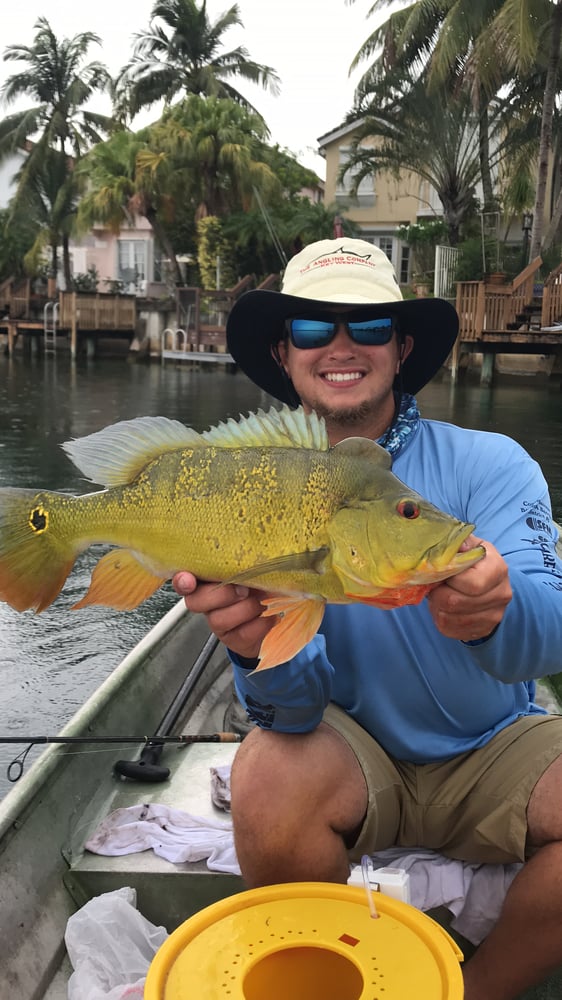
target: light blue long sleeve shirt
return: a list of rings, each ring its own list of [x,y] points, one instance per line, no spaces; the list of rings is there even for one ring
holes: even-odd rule
[[[462,429],[442,422],[421,420],[392,465],[396,476],[442,510],[475,525],[475,535],[494,544],[508,564],[513,597],[495,634],[477,646],[444,637],[432,621],[426,599],[420,604],[386,611],[359,604],[328,605],[319,633],[297,656],[273,669],[254,673],[242,667],[233,655],[236,689],[241,700],[259,726],[283,732],[306,732],[318,726],[329,700],[341,706],[395,758],[420,763],[443,760],[485,744],[494,734],[519,717],[543,711],[533,703],[535,686],[533,679],[562,670],[562,563],[554,551],[558,534],[552,522],[548,488],[539,466],[516,442],[502,435]]]

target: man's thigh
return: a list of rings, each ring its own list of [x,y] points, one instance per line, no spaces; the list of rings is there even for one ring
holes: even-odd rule
[[[506,727],[482,748],[460,755],[453,760],[417,766],[391,759],[374,739],[337,707],[329,706],[323,720],[336,728],[352,748],[363,771],[368,789],[368,812],[351,855],[353,859],[393,845],[430,848],[451,857],[479,863],[507,863],[526,860],[527,852],[527,808],[536,785],[538,797],[542,785],[544,793],[537,805],[537,822],[546,823],[547,800],[552,794],[552,781],[562,790],[562,765],[553,765],[551,782],[546,785],[548,768],[562,753],[562,717],[537,715],[524,717]]]

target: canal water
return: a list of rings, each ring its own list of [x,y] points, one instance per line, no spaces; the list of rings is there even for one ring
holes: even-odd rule
[[[202,371],[171,364],[130,364],[123,360],[85,360],[72,363],[68,357],[0,359],[0,486],[42,487],[78,493],[90,490],[59,446],[70,438],[83,436],[116,421],[142,415],[167,415],[201,430],[224,418],[271,405],[272,400],[242,376],[206,366]],[[90,573],[99,555],[92,550],[81,556],[56,604],[38,616],[31,612],[19,613],[0,603],[0,735],[55,735],[122,658],[177,599],[169,584],[134,612],[117,612],[102,608],[69,609],[86,591]],[[476,382],[453,386],[446,378],[421,391],[418,399],[423,416],[508,434],[520,442],[541,464],[550,484],[555,518],[562,521],[562,392],[559,385],[521,378],[483,389]],[[9,789],[5,768],[18,750],[0,744],[0,798]]]

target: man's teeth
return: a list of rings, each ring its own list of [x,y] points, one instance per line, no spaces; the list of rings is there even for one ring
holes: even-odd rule
[[[358,380],[362,378],[362,374],[359,372],[349,372],[347,373],[327,373],[325,376],[326,380],[333,382],[340,382],[353,381]]]

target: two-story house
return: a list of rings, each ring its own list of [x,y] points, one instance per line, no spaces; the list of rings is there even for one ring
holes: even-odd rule
[[[361,227],[363,238],[380,247],[393,263],[401,284],[410,282],[412,266],[410,248],[395,235],[399,226],[418,222],[422,218],[440,217],[442,213],[438,196],[425,180],[410,172],[403,172],[399,180],[386,172],[364,180],[360,183],[356,198],[351,196],[352,170],[347,174],[343,183],[338,179],[339,171],[349,157],[350,144],[356,126],[348,123],[318,138],[319,150],[326,161],[325,199],[327,204],[338,204],[347,216]]]

